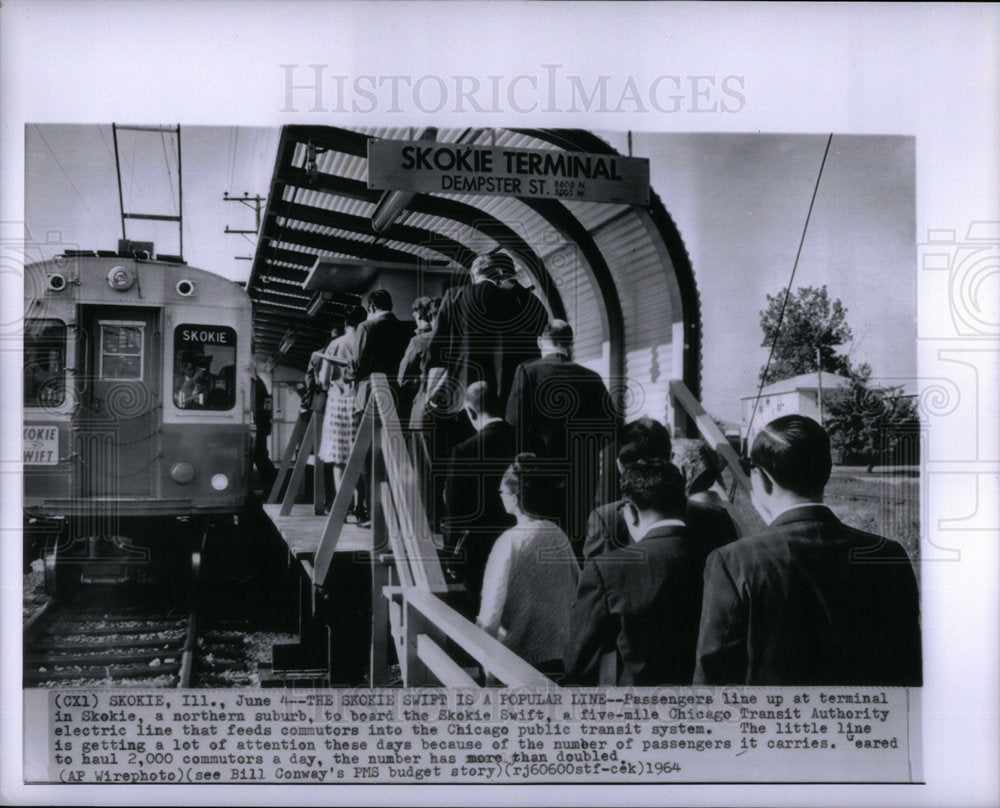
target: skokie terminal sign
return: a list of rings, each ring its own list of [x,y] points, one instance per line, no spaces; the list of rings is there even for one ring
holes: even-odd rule
[[[555,150],[537,150],[421,141],[373,140],[368,145],[368,187],[377,190],[396,190],[429,193],[446,193],[528,197],[628,204],[649,204],[649,159],[627,157],[615,154],[593,154]]]

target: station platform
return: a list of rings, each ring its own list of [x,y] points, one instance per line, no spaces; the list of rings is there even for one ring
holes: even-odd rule
[[[371,614],[371,581],[370,556],[373,545],[373,531],[351,522],[343,524],[328,572],[327,587],[321,590],[314,585],[314,563],[328,520],[328,516],[317,516],[311,503],[294,505],[289,515],[281,516],[281,503],[263,504],[263,511],[287,550],[288,575],[286,595],[297,614],[295,630],[299,641],[289,644],[275,644],[272,649],[272,665],[261,665],[261,687],[323,687],[361,684],[367,678]]]
[[[263,504],[263,510],[280,534],[293,558],[301,562],[312,563],[327,524],[327,517],[314,515],[313,504],[297,504],[293,506],[292,513],[286,516],[280,516],[281,503]],[[343,525],[334,554],[361,552],[370,552],[373,544],[373,530],[348,522]]]

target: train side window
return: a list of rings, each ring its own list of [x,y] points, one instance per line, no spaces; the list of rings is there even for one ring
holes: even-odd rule
[[[102,380],[139,380],[143,379],[144,359],[143,345],[144,341],[145,323],[125,321],[99,321],[100,343],[98,378]]]
[[[235,330],[229,327],[200,324],[181,324],[176,327],[174,333],[174,369],[173,396],[176,406],[183,409],[230,410],[236,405],[236,352],[237,340]]]
[[[24,341],[24,407],[57,407],[63,403],[65,396],[66,325],[62,321],[49,319],[28,319],[25,324]]]

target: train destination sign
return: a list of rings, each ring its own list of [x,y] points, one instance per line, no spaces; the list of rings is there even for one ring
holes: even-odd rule
[[[650,160],[613,154],[594,154],[556,150],[539,150],[420,141],[373,140],[368,144],[368,187],[377,190],[397,190],[430,193],[447,193],[529,197],[630,204],[647,204],[649,197]]]
[[[191,324],[177,327],[176,340],[179,345],[216,345],[229,346],[235,344],[235,332],[231,327],[221,326],[195,325]]]
[[[28,465],[56,465],[58,461],[58,427],[50,425],[24,425],[23,430],[23,464]]]

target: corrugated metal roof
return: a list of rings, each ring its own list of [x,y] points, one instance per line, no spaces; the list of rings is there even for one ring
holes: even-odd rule
[[[317,256],[338,256],[377,265],[467,267],[475,256],[501,247],[513,256],[524,284],[533,285],[554,313],[567,317],[577,334],[579,358],[606,374],[628,371],[634,384],[658,398],[665,395],[665,379],[682,373],[671,361],[671,313],[692,310],[697,320],[697,296],[683,243],[656,197],[650,203],[656,227],[644,227],[632,206],[575,201],[537,200],[464,194],[417,194],[385,233],[375,233],[370,222],[382,193],[367,188],[367,143],[370,138],[409,139],[422,137],[425,129],[407,127],[348,129],[290,125],[282,130],[272,185],[248,288],[255,305],[255,334],[258,356],[303,369],[311,351],[324,345],[327,334],[357,297],[344,293],[309,317],[307,311],[317,296],[301,287]],[[490,144],[511,148],[612,152],[607,144],[583,130],[472,129],[450,128],[437,131],[437,141]],[[664,270],[685,274],[678,287],[694,301],[676,301],[662,281]],[[296,338],[291,349],[281,356],[278,348],[286,335]],[[662,417],[664,402],[641,407]],[[685,381],[697,391],[698,378]],[[662,266],[667,253],[674,266]],[[397,311],[409,309],[406,300]]]

